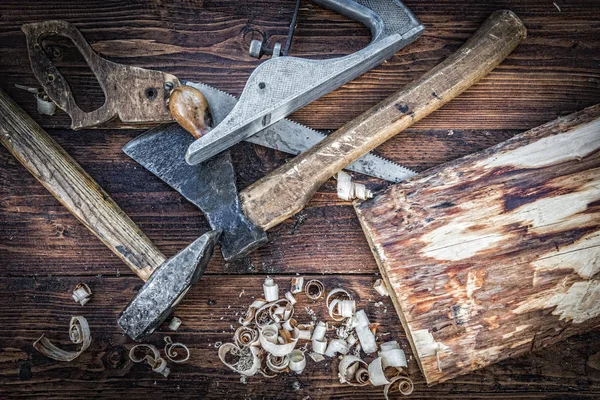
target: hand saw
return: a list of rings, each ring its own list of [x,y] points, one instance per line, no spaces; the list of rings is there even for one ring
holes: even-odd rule
[[[199,89],[211,100],[212,112],[226,117],[235,106],[237,101],[233,96],[201,83],[185,82],[172,75],[163,72],[118,64],[104,59],[94,52],[81,33],[72,25],[64,21],[46,21],[41,23],[25,24],[22,29],[26,36],[28,49],[33,72],[45,91],[52,100],[72,118],[72,129],[88,128],[104,126],[112,120],[118,119],[128,127],[138,127],[153,124],[174,121],[167,105],[167,100],[171,91],[180,84],[186,84]],[[105,95],[106,101],[99,109],[86,113],[78,107],[67,82],[42,49],[42,40],[51,35],[61,36],[71,39],[96,77]],[[326,137],[324,134],[286,119],[271,125],[257,134],[246,139],[249,142],[296,155],[312,147]],[[413,171],[369,152],[345,169],[394,182],[399,182],[413,175]]]

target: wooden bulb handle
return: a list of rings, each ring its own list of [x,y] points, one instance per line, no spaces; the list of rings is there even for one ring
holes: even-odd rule
[[[475,33],[461,48],[419,79],[356,118],[309,150],[303,153],[244,190],[240,195],[246,216],[257,225],[266,230],[278,224],[302,209],[321,185],[349,164],[450,101],[494,69],[526,36],[526,28],[518,17],[510,11],[503,10],[493,13]]]
[[[169,103],[169,107],[171,114],[178,123],[182,127],[193,135],[195,139],[199,139],[211,129],[213,124],[212,118],[208,102],[204,95],[198,89],[188,86],[183,85],[175,88],[170,95]]]
[[[20,107],[4,92],[0,89],[0,141],[39,182],[48,190],[76,217],[112,251],[120,258],[144,281],[148,279],[153,271],[165,261],[165,257],[99,185]]]

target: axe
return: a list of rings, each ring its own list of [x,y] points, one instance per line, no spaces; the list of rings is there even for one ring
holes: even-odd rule
[[[467,89],[497,66],[526,37],[526,28],[515,14],[506,10],[494,12],[461,48],[419,79],[353,120],[313,147],[237,194],[234,177],[223,173],[220,166],[225,165],[231,170],[231,161],[227,152],[198,165],[187,165],[184,153],[193,140],[207,132],[205,111],[212,107],[214,123],[219,123],[222,117],[207,91],[205,100],[201,94],[188,90],[172,93],[170,107],[177,121],[194,135],[193,137],[177,126],[161,126],[135,139],[124,147],[124,151],[138,162],[203,209],[213,229],[224,231],[223,237],[229,238],[228,247],[232,257],[246,253],[257,245],[241,231],[236,230],[237,221],[244,220],[262,230],[266,231],[298,212],[306,205],[318,188],[334,175],[356,159],[431,113]],[[149,288],[145,285],[120,316],[119,325],[131,335],[138,327],[154,322],[144,316],[152,314],[149,289],[153,296],[160,296],[160,286]],[[176,277],[178,271],[170,265],[170,276]],[[245,246],[235,248],[236,239]],[[143,331],[151,331],[148,325]]]

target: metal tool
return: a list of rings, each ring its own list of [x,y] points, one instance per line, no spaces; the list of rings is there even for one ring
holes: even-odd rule
[[[279,121],[300,108],[355,78],[394,55],[400,49],[415,40],[424,30],[423,26],[406,6],[398,0],[313,0],[314,2],[362,23],[370,29],[372,37],[371,43],[359,52],[342,57],[325,60],[311,60],[286,56],[272,58],[257,67],[249,78],[237,104],[225,119],[210,132],[190,145],[186,154],[186,161],[194,165],[206,160]]]
[[[209,231],[168,260],[127,216],[101,187],[38,125],[7,95],[0,89],[0,142],[78,219],[142,279],[147,282],[134,299],[135,308],[139,308],[142,302],[147,302],[148,313],[127,313],[134,307],[130,304],[125,310],[121,318],[128,334],[135,340],[151,332],[160,325],[189,289],[203,274],[220,234],[218,230]],[[160,287],[160,296],[153,296],[156,287]]]
[[[266,233],[246,219],[241,211],[232,164],[229,152],[224,152],[203,163],[192,166],[186,163],[183,157],[187,148],[194,138],[179,125],[171,124],[153,129],[131,141],[122,149],[125,153],[164,181],[203,211],[213,229],[223,229],[223,234],[220,241],[222,254],[226,262],[244,256],[267,241]],[[400,181],[414,175],[415,172],[382,159],[374,155],[366,155],[353,164],[360,163],[356,168],[365,171],[377,169],[386,173],[385,177],[392,181]],[[194,84],[208,100],[212,114],[212,120],[216,123],[222,120],[235,103],[235,98],[206,85]],[[254,136],[276,142],[281,140],[278,132],[288,132],[290,138],[303,138],[301,145],[308,143],[303,137],[289,133],[312,131],[288,120],[283,120]],[[291,141],[287,140],[282,143],[288,146],[288,151],[296,152],[300,145]],[[214,201],[216,188],[218,188],[218,201]],[[319,141],[313,140],[314,145]],[[318,139],[325,139],[324,135]]]
[[[170,96],[173,89],[183,83],[197,88],[204,92],[211,103],[213,113],[219,115],[220,121],[232,110],[237,101],[234,97],[204,84],[181,81],[172,75],[156,71],[113,63],[98,56],[91,48],[77,28],[65,21],[46,21],[39,23],[26,24],[22,27],[27,39],[30,60],[34,74],[50,98],[72,118],[72,129],[89,128],[103,126],[117,118],[135,127],[153,125],[173,121],[166,99]],[[96,77],[105,94],[106,102],[101,108],[86,114],[77,106],[67,82],[42,49],[42,39],[52,35],[57,35],[71,39],[84,57],[88,65]],[[247,139],[249,142],[295,155],[310,148],[326,136],[321,133],[289,120],[284,120]],[[403,177],[406,169],[388,160],[372,154],[367,154],[346,169],[394,182]]]
[[[428,115],[457,96],[487,74],[507,56],[525,36],[526,31],[521,21],[511,12],[501,11],[493,14],[471,38],[455,53],[422,77],[347,124],[341,129],[330,135],[315,147],[303,153],[244,190],[240,192],[241,210],[245,218],[256,226],[266,231],[301,210],[320,186],[347,164]],[[239,210],[230,208],[231,182],[224,182],[226,186],[202,186],[201,177],[198,170],[191,166],[186,169],[178,165],[174,171],[172,160],[180,159],[179,150],[170,148],[172,152],[150,151],[162,142],[161,135],[167,137],[173,133],[170,127],[158,127],[150,134],[134,140],[127,145],[127,152],[161,178],[174,186],[184,186],[191,182],[190,187],[196,186],[197,193],[187,193],[191,198],[207,203],[206,208],[219,215],[219,219],[213,219],[215,225],[222,224],[217,228],[226,230],[229,220],[238,218]],[[133,301],[131,313],[144,313],[147,301],[137,305]],[[208,169],[206,173],[219,173]],[[234,236],[236,232],[223,233]]]

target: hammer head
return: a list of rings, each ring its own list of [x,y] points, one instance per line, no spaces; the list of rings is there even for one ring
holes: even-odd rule
[[[118,323],[125,332],[134,340],[139,340],[153,332],[170,314],[173,309],[188,291],[191,286],[199,280],[207,266],[220,235],[221,231],[210,231],[197,239],[177,254],[166,261],[156,269],[133,300],[129,303],[118,319]]]

